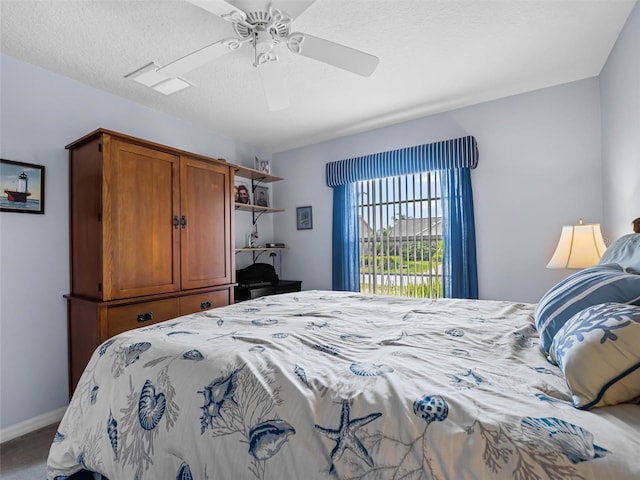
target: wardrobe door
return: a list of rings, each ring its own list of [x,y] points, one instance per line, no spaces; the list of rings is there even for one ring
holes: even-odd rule
[[[112,139],[105,159],[104,170],[104,243],[105,269],[104,275],[105,287],[105,300],[115,299],[170,292],[179,291],[179,238],[180,232],[178,223],[179,207],[179,157],[133,143]]]
[[[232,176],[230,166],[207,162],[187,157],[181,157],[180,171],[181,237],[181,289],[190,289],[231,283],[231,268],[232,245],[231,226],[231,192]]]

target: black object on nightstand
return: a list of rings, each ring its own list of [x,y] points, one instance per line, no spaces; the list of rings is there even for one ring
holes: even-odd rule
[[[302,281],[296,280],[280,280],[275,272],[275,268],[271,265],[263,263],[257,263],[236,271],[236,279],[237,285],[234,293],[235,303],[264,296],[301,291],[301,285]]]

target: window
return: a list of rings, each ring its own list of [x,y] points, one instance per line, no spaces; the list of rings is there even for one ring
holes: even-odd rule
[[[443,256],[442,211],[439,174],[435,172],[420,173],[362,181],[358,182],[359,202],[359,275],[361,292],[420,298],[439,298],[443,296],[442,262]]]
[[[413,283],[416,297],[426,297],[425,277],[430,278],[428,297],[441,295],[450,298],[478,298],[477,271],[471,171],[478,164],[478,146],[473,135],[454,139],[361,156],[327,163],[326,168],[327,186],[333,187],[332,251],[332,289],[340,291],[361,291],[365,279],[371,292],[396,290],[403,295],[407,283],[407,296]],[[400,219],[412,217],[414,223],[425,225],[429,219],[427,230],[421,229],[418,235],[404,235],[405,255],[399,253],[392,268],[388,251],[392,244],[387,238],[396,221],[396,216]],[[361,276],[359,249],[364,244],[369,250],[369,257],[361,256],[367,263],[368,276]],[[428,265],[415,263],[415,258],[425,258],[424,237],[432,247],[425,252]],[[410,277],[411,265],[409,257],[413,246],[416,250],[413,267],[414,277]],[[359,235],[361,223],[369,229],[363,236]],[[444,239],[434,248],[434,237]],[[393,248],[401,253],[402,247],[394,244]],[[434,175],[420,172],[439,172]],[[425,210],[424,204],[432,206]],[[419,270],[420,278],[416,279]]]

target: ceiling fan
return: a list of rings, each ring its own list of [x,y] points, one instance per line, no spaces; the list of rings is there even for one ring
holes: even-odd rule
[[[125,76],[167,95],[194,85],[180,76],[246,45],[251,45],[255,53],[253,64],[259,72],[269,110],[280,110],[288,107],[288,99],[278,57],[273,51],[274,47],[284,43],[292,53],[317,60],[365,77],[371,75],[377,67],[379,60],[376,56],[327,40],[304,33],[290,31],[292,21],[307,9],[315,0],[275,0],[271,3],[266,0],[185,0],[232,23],[237,37],[225,38],[199,49],[163,66],[158,65],[153,62]]]

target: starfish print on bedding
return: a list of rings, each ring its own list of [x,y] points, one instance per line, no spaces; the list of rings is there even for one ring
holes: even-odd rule
[[[315,428],[328,438],[337,442],[330,455],[332,461],[329,473],[331,474],[335,473],[335,462],[341,458],[345,450],[349,449],[366,462],[369,467],[372,467],[374,463],[366,448],[356,436],[357,430],[381,416],[381,413],[374,413],[364,417],[350,420],[350,405],[347,400],[343,400],[340,423],[339,429],[331,429],[315,424]]]

